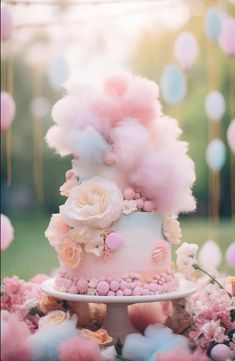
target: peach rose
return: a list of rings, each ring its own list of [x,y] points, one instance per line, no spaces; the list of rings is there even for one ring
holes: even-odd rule
[[[54,247],[59,245],[59,244],[66,235],[68,232],[70,228],[63,218],[60,214],[53,214],[50,221],[49,225],[45,233],[46,238],[48,239],[52,247],[53,246]]]
[[[63,310],[63,308],[62,303],[59,303],[57,298],[51,296],[45,295],[41,298],[39,305],[39,308],[43,313],[47,313],[54,310]]]
[[[178,220],[174,218],[169,216],[170,217],[165,218],[163,228],[164,234],[168,241],[169,241],[174,244],[179,244],[180,242],[180,237],[182,236],[181,231],[180,224]]]
[[[40,318],[38,326],[39,328],[45,325],[54,325],[59,324],[66,320],[70,320],[70,316],[69,312],[65,312],[60,310],[50,311],[45,317]]]
[[[112,337],[110,337],[105,329],[100,329],[94,332],[89,330],[90,329],[81,329],[81,333],[85,336],[91,339],[95,342],[99,344],[100,345],[104,345],[111,342],[112,341]]]
[[[118,220],[121,214],[123,199],[122,193],[115,183],[106,179],[99,177],[94,177],[88,180],[83,181],[81,185],[77,186],[72,189],[66,202],[60,208],[61,214],[67,219],[69,224],[73,226],[77,225],[88,226],[95,228],[99,228],[103,229],[109,226],[114,222]]]
[[[61,185],[59,190],[60,190],[61,197],[62,196],[68,197],[71,191],[71,189],[79,184],[76,178],[73,178],[66,181],[66,182]]]
[[[76,268],[80,264],[82,257],[83,252],[81,246],[72,240],[68,237],[67,237],[63,239],[63,240],[56,249],[59,260],[66,266],[72,269]]]

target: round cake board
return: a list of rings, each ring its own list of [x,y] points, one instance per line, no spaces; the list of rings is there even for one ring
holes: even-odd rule
[[[55,278],[45,280],[41,285],[41,288],[46,294],[62,300],[77,302],[94,303],[102,303],[107,305],[107,310],[104,322],[102,327],[106,329],[108,333],[113,339],[113,344],[119,339],[123,342],[127,334],[139,332],[132,326],[128,316],[128,305],[139,303],[144,303],[166,301],[183,298],[188,296],[196,292],[196,285],[190,281],[184,280],[180,280],[178,288],[174,291],[157,295],[133,296],[112,296],[84,295],[72,294],[60,291],[55,288]]]

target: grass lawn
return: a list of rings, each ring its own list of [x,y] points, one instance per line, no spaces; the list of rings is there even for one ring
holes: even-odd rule
[[[45,273],[49,274],[57,267],[58,263],[55,253],[43,235],[50,219],[50,214],[27,214],[23,213],[21,214],[15,214],[10,216],[13,225],[15,230],[15,239],[6,251],[1,253],[1,277],[16,275],[26,280],[38,273]],[[182,240],[189,242],[194,242],[201,245],[208,239],[214,238],[218,243],[223,253],[231,242],[234,241],[234,227],[229,220],[225,221],[221,221],[217,227],[212,227],[210,233],[208,233],[208,223],[206,219],[199,219],[195,217],[187,218],[181,220],[182,231],[183,235]],[[234,270],[229,269],[223,261],[220,267],[221,270],[234,275]]]

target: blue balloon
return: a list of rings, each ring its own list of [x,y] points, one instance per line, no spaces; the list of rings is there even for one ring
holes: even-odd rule
[[[215,7],[210,7],[207,11],[205,15],[204,23],[204,27],[205,33],[210,40],[216,41],[218,38],[220,34],[221,30],[221,20],[222,16],[220,11]]]
[[[224,144],[221,140],[216,138],[217,139],[212,140],[207,147],[206,152],[206,160],[208,165],[210,169],[217,172],[220,171],[223,166],[225,162],[226,156],[226,149]]]
[[[170,64],[165,67],[162,74],[160,82],[160,87],[162,95],[165,101],[170,104],[175,104],[181,101],[184,97],[186,93],[186,81],[184,76],[182,72],[179,67],[173,64]]]
[[[48,71],[48,76],[50,83],[54,89],[60,89],[65,81],[68,79],[69,73],[69,66],[66,60],[63,56],[59,56],[53,60],[49,66]]]

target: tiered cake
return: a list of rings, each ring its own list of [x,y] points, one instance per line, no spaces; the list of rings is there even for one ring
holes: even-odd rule
[[[58,289],[71,293],[114,296],[149,295],[168,292],[177,288],[171,261],[171,243],[179,243],[180,227],[176,218],[179,213],[195,210],[195,201],[190,190],[195,178],[193,161],[186,155],[188,144],[177,139],[181,133],[176,121],[163,115],[158,98],[158,88],[155,83],[143,78],[124,73],[109,77],[99,86],[83,85],[78,82],[69,82],[66,87],[68,95],[54,105],[52,115],[56,124],[50,128],[46,136],[49,146],[54,148],[62,156],[73,154],[73,167],[66,172],[66,180],[60,189],[61,195],[67,197],[58,214],[53,214],[46,233],[49,242],[56,250],[60,264],[55,284]]]

